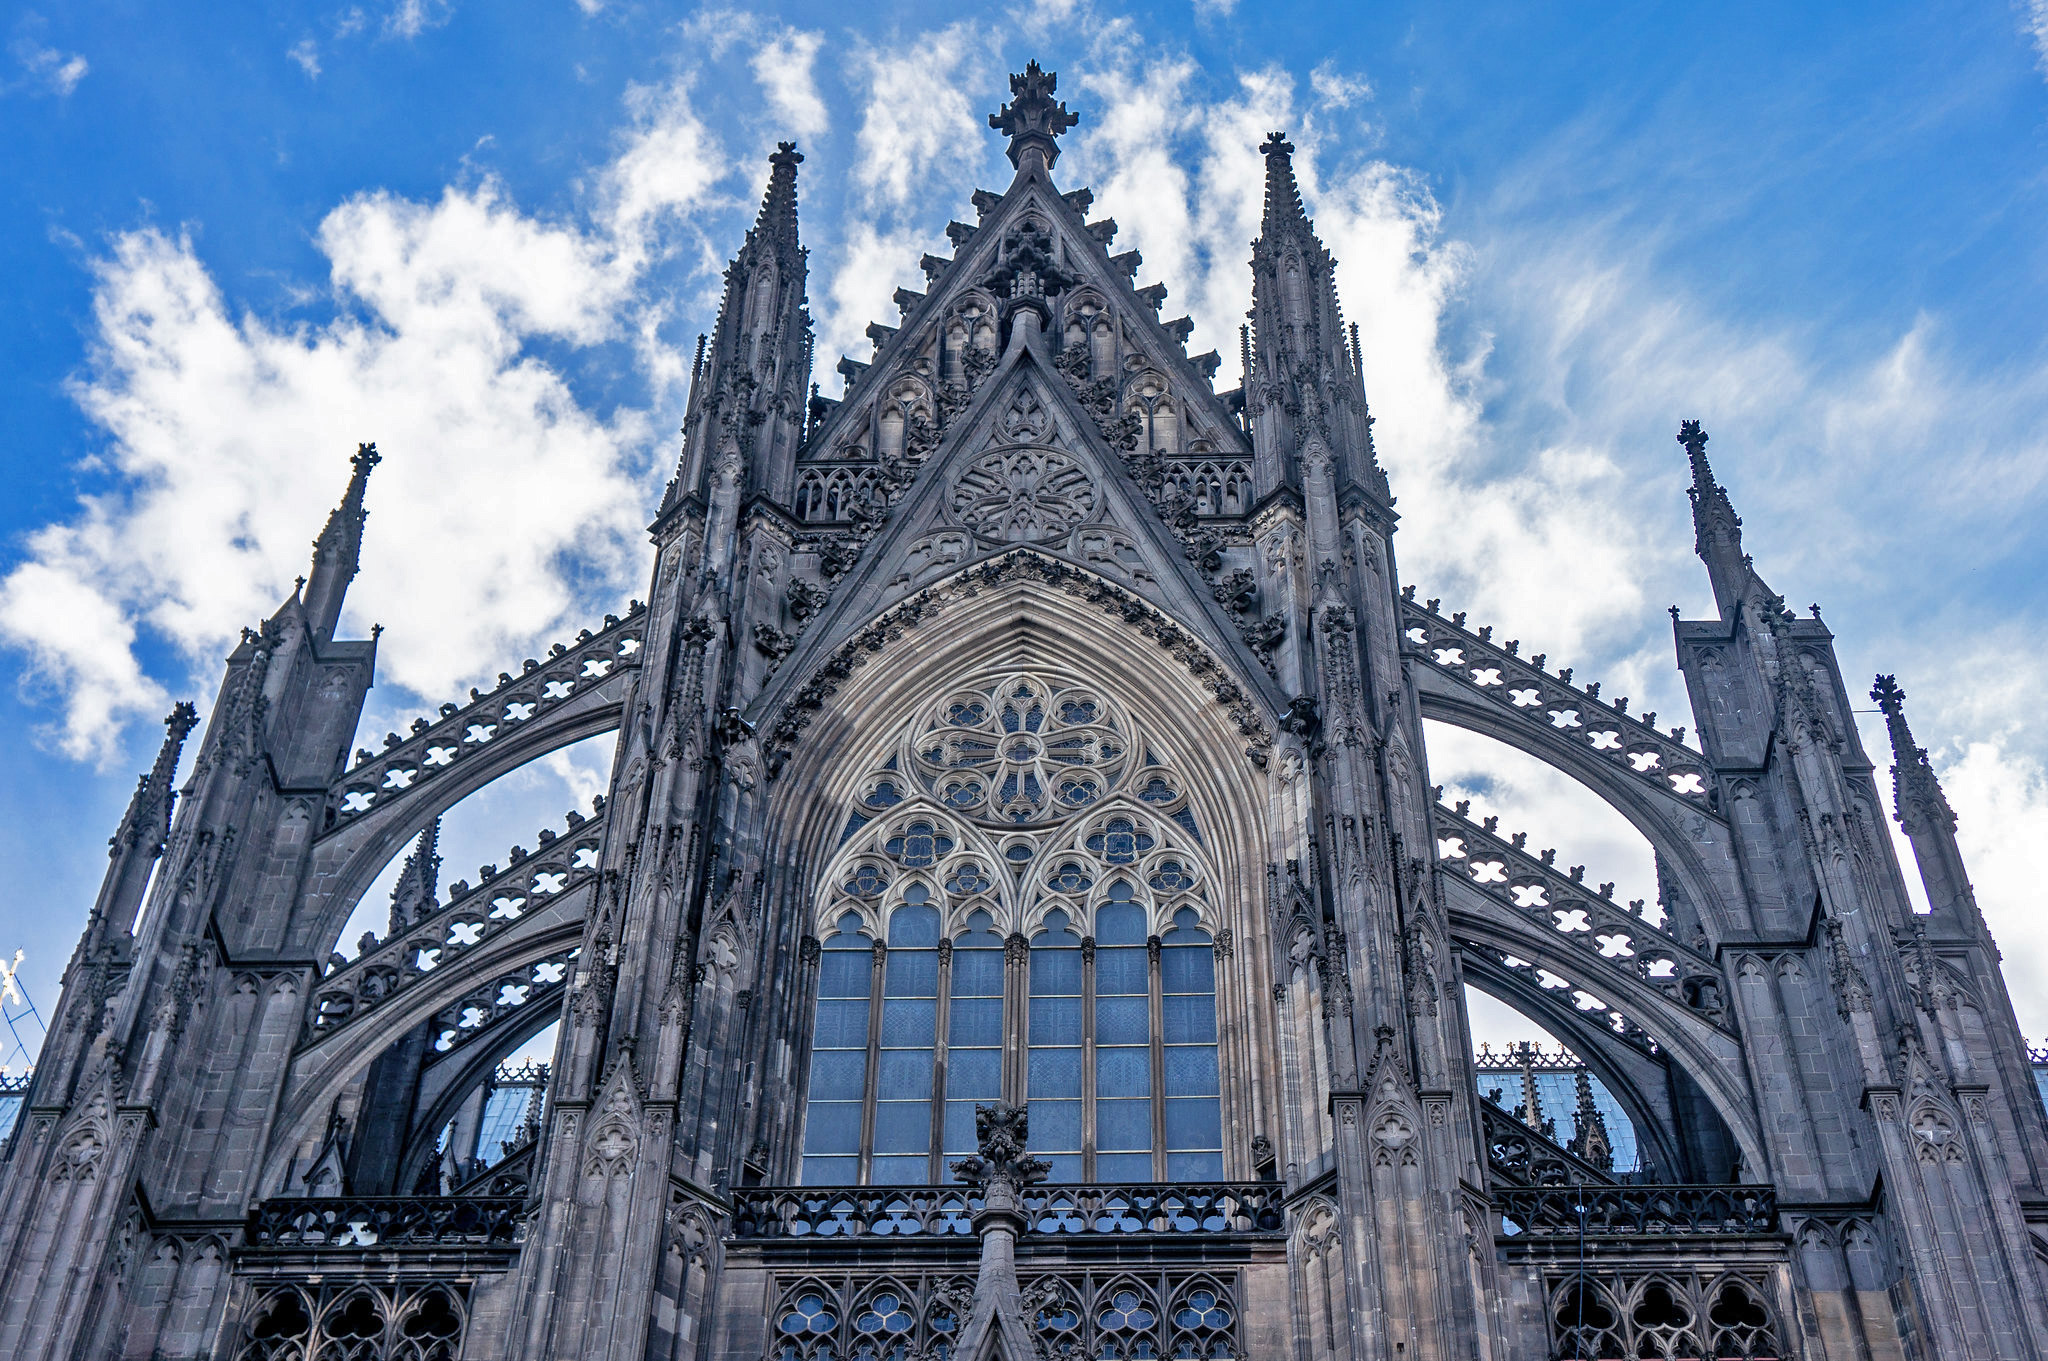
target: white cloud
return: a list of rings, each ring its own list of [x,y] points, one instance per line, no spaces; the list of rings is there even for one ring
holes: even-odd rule
[[[941,163],[955,159],[963,148],[976,148],[988,129],[974,114],[968,91],[992,88],[987,37],[965,22],[884,48],[864,47],[857,51],[853,70],[864,86],[859,99],[866,112],[857,136],[857,175],[871,204],[903,207],[915,197],[929,201],[950,189],[952,176],[932,174]]]
[[[386,459],[371,481],[363,571],[349,595],[352,628],[386,624],[379,680],[428,697],[456,691],[609,605],[638,583],[640,530],[659,458],[646,412],[586,410],[562,372],[532,353],[538,341],[576,349],[648,335],[660,308],[638,297],[646,266],[663,256],[677,212],[709,204],[719,163],[680,86],[635,91],[630,130],[590,196],[587,222],[524,215],[488,178],[424,204],[386,193],[359,194],[329,212],[315,239],[330,263],[331,320],[291,325],[235,312],[186,238],[147,228],[120,235],[96,267],[91,349],[72,394],[108,438],[102,461],[113,487],[82,499],[78,515],[34,534],[26,561],[0,584],[0,637],[25,652],[34,678],[62,692],[66,716],[50,737],[75,757],[111,754],[122,722],[155,714],[164,692],[135,659],[141,631],[170,646],[202,685],[237,628],[271,612],[307,563],[306,545],[340,494],[352,441],[376,439]]]
[[[398,0],[397,4],[385,15],[383,30],[386,36],[409,40],[428,30],[446,24],[453,16],[452,0]]]
[[[1359,101],[1371,99],[1373,92],[1369,81],[1361,76],[1344,74],[1338,70],[1335,58],[1329,58],[1311,71],[1311,88],[1321,106],[1328,108],[1346,108]]]
[[[309,79],[317,79],[321,72],[321,65],[316,42],[312,37],[306,37],[289,49],[286,54],[288,58],[300,66]]]
[[[815,84],[814,63],[824,37],[821,33],[787,30],[760,48],[751,60],[751,69],[771,104],[778,132],[785,130],[792,138],[808,138],[822,133],[828,126],[828,112]]]
[[[90,70],[85,56],[44,46],[26,35],[11,44],[13,54],[30,82],[61,98],[69,95]]]
[[[334,24],[333,35],[338,40],[344,39],[364,30],[368,22],[368,18],[361,6],[352,6],[338,14]]]
[[[2044,74],[2048,76],[2048,0],[2026,0],[2024,19],[2027,31],[2036,48],[2038,62]]]
[[[2048,977],[2048,926],[2039,910],[2041,852],[2048,843],[2048,768],[2036,753],[2014,750],[2006,740],[1967,742],[1953,759],[1940,763],[1939,774],[1958,819],[1958,840],[1978,902],[2004,957],[2004,967],[2023,1032],[2038,1043],[2048,1039],[2048,994],[2037,981]],[[1910,859],[1904,866],[1909,877],[1918,874]]]

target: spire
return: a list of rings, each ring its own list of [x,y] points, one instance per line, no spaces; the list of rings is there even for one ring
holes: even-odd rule
[[[989,115],[989,126],[1009,136],[1008,157],[1021,173],[1026,152],[1038,152],[1048,172],[1059,156],[1056,139],[1078,123],[1078,115],[1069,112],[1063,102],[1053,98],[1057,85],[1056,73],[1044,70],[1032,59],[1022,74],[1012,73],[1009,78],[1013,100],[1003,105],[998,113]]]
[[[749,488],[785,502],[793,488],[795,455],[803,434],[811,352],[811,323],[806,304],[807,254],[799,238],[797,168],[805,159],[792,142],[781,142],[769,159],[771,170],[757,218],[728,268],[717,323],[707,343],[700,341],[683,428],[684,442],[675,477],[664,494],[657,528],[688,495],[706,495],[713,466],[739,467]]]
[[[1270,237],[1291,226],[1298,226],[1312,234],[1313,226],[1305,212],[1290,159],[1295,149],[1284,132],[1274,131],[1259,149],[1266,159],[1267,172],[1262,234]]]
[[[770,158],[771,174],[756,222],[749,235],[749,243],[772,244],[779,255],[799,248],[797,181],[797,167],[805,159],[792,141],[781,141]]]
[[[346,590],[359,570],[362,533],[367,514],[364,504],[368,475],[382,459],[373,443],[361,443],[352,459],[352,474],[340,505],[331,514],[320,536],[314,542],[313,570],[302,595],[309,628],[314,637],[324,640],[331,637],[339,619]]]
[[[1568,1147],[1570,1151],[1603,1171],[1612,1170],[1613,1156],[1612,1142],[1603,1114],[1596,1104],[1588,1071],[1581,1065],[1575,1074],[1574,1138]]]
[[[1305,486],[1306,470],[1319,464],[1330,467],[1335,488],[1350,482],[1390,505],[1390,492],[1376,459],[1360,361],[1360,348],[1351,343],[1335,287],[1335,262],[1306,215],[1291,159],[1295,148],[1284,132],[1274,131],[1260,147],[1268,168],[1261,234],[1253,244],[1253,297],[1250,358],[1245,379],[1245,407],[1253,438],[1255,492],[1262,497],[1281,485]]]
[[[173,781],[184,741],[198,721],[195,705],[180,701],[165,719],[166,734],[151,770],[139,778],[137,788],[119,831],[110,841],[110,855],[117,858],[124,848],[140,848],[146,859],[154,859],[162,850],[169,833],[171,811],[175,796]]]
[[[1693,481],[1689,492],[1696,532],[1696,552],[1706,565],[1722,619],[1731,618],[1754,576],[1748,557],[1742,552],[1741,519],[1735,513],[1726,490],[1716,482],[1705,453],[1708,437],[1697,420],[1682,421],[1677,439],[1687,453]]]
[[[435,818],[421,833],[413,851],[406,860],[392,895],[388,935],[394,935],[409,928],[433,912],[438,905],[438,873],[441,863],[438,848],[439,819]]]

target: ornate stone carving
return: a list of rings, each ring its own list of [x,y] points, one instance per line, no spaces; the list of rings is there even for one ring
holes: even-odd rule
[[[988,454],[961,473],[953,490],[953,511],[986,543],[1050,543],[1063,538],[1093,511],[1098,495],[1092,479],[1073,457],[1044,447],[1017,447]]]

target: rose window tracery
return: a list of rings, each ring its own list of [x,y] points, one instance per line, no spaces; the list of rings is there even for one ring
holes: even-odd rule
[[[984,821],[1028,825],[1056,818],[1097,803],[1117,787],[1131,760],[1130,724],[1092,690],[1032,676],[1016,676],[988,688],[959,692],[936,705],[910,757],[927,790],[942,804]]]
[[[979,459],[960,474],[953,490],[953,512],[987,543],[1049,542],[1061,539],[1093,512],[1098,494],[1088,472],[1071,456],[1045,447],[1024,446],[996,451]]]

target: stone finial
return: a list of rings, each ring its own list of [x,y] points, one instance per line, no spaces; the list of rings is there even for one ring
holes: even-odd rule
[[[1009,136],[1008,156],[1014,166],[1021,170],[1024,154],[1029,150],[1038,150],[1048,171],[1059,156],[1056,139],[1078,123],[1078,115],[1068,111],[1064,103],[1053,98],[1057,85],[1057,73],[1043,70],[1033,59],[1022,73],[1012,73],[1009,78],[1013,99],[989,118],[989,126]]]
[[[997,1181],[1007,1183],[1012,1194],[1028,1185],[1044,1180],[1051,1172],[1048,1162],[1026,1155],[1028,1108],[999,1103],[975,1107],[979,1154],[951,1163],[955,1176],[986,1193]]]
[[[781,245],[795,245],[798,240],[797,168],[805,159],[792,141],[781,141],[769,159],[771,173],[753,233]]]
[[[1295,223],[1307,224],[1307,218],[1291,162],[1291,156],[1296,149],[1284,132],[1274,131],[1259,149],[1265,157],[1267,173],[1264,204],[1263,233],[1270,235],[1276,228]]]

